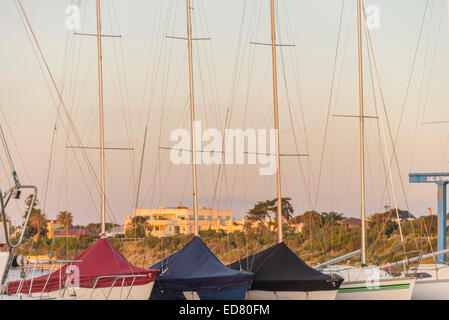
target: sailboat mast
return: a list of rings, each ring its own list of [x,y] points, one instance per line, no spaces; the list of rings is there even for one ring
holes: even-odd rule
[[[102,55],[101,32],[100,2],[100,0],[96,0],[97,26],[97,36],[98,58],[98,73],[99,95],[99,110],[100,132],[100,152],[101,174],[101,187],[100,191],[101,201],[101,236],[104,237],[105,235],[105,192],[104,188],[105,184],[104,171],[104,126],[103,103],[103,89],[102,66]]]
[[[190,96],[190,104],[191,126],[191,158],[192,168],[193,190],[193,202],[194,224],[194,231],[197,237],[199,233],[198,222],[197,195],[196,167],[196,154],[195,135],[194,120],[195,122],[194,103],[194,86],[193,79],[192,44],[192,38],[191,15],[191,7],[190,0],[186,0],[187,8],[187,29],[188,45],[189,67],[189,74]]]
[[[146,142],[147,136],[147,129],[148,125],[146,125],[145,128],[144,138],[142,150],[140,166],[139,170],[139,174],[137,188],[136,192],[135,209],[139,208],[138,207],[140,191],[141,184],[141,180],[143,168],[143,164],[145,153]]]
[[[365,194],[364,159],[364,113],[363,90],[363,85],[362,44],[361,21],[361,0],[357,0],[357,11],[358,33],[358,58],[359,80],[359,106],[360,110],[359,114],[360,122],[360,150],[361,190],[361,258],[361,263],[364,267],[367,263],[366,254],[366,237],[365,214]]]
[[[278,107],[278,99],[277,76],[276,42],[275,23],[275,5],[274,0],[270,0],[271,2],[271,24],[272,56],[273,78],[273,91],[274,113],[274,123],[276,135],[276,161],[277,169],[276,173],[277,187],[277,212],[278,234],[278,241],[279,243],[283,242],[282,223],[282,206],[281,191],[280,168],[280,147],[279,130]]]

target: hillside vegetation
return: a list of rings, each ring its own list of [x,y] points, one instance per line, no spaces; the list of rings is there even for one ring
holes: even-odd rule
[[[342,224],[343,215],[333,213],[319,213],[310,211],[294,218],[287,218],[283,227],[284,233],[284,242],[300,257],[307,263],[313,265],[356,250],[360,248],[360,226]],[[391,212],[386,212],[373,215],[367,224],[368,258],[370,264],[380,264],[404,259],[404,250],[408,258],[436,250],[437,216],[428,216],[401,222],[404,241],[401,241],[399,226],[391,217]],[[261,224],[257,227],[249,227],[243,232],[235,232],[227,234],[211,230],[199,232],[201,237],[212,251],[223,263],[227,264],[265,249],[277,242],[277,236],[273,224]],[[150,236],[137,239],[117,238],[110,239],[113,244],[131,263],[143,267],[148,267],[180,249],[192,239],[193,235],[178,235],[173,237],[157,238]],[[82,235],[76,238],[68,238],[48,239],[43,236],[29,239],[18,249],[19,253],[30,255],[44,255],[48,254],[58,259],[73,259],[97,240],[86,235]],[[299,223],[303,224],[301,232],[295,232],[293,227]],[[358,263],[358,256],[347,262],[354,265]]]

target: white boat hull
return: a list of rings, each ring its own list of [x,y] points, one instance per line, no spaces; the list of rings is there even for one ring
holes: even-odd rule
[[[315,291],[306,292],[302,291],[280,291],[276,292],[274,291],[254,290],[249,290],[246,295],[246,300],[335,300],[337,294],[337,290]]]
[[[92,289],[86,288],[81,288],[73,289],[76,296],[76,300],[149,300],[154,285],[154,281],[144,285],[126,286],[122,287],[118,286],[111,289],[110,287]]]
[[[442,279],[438,280],[434,279],[427,280],[416,280],[414,291],[412,296],[412,300],[449,300],[449,279]]]
[[[368,283],[365,281],[343,282],[338,291],[336,298],[338,300],[411,300],[415,286],[415,279],[411,278],[403,278],[401,279],[381,279],[375,284]]]
[[[417,278],[412,298],[414,300],[449,300],[449,268],[447,265],[433,264],[420,264],[415,272],[420,273],[424,273],[431,277],[421,279]]]
[[[143,285],[125,286],[117,286],[111,289],[110,287],[90,289],[92,288],[68,288],[54,291],[42,294],[37,292],[30,294],[32,298],[52,299],[65,298],[70,298],[76,300],[148,300],[151,294],[154,285],[154,281]]]

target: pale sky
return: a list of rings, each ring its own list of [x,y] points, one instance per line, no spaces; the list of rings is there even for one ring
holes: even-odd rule
[[[106,193],[112,212],[108,211],[108,221],[122,223],[125,216],[132,213],[146,118],[150,109],[149,127],[139,204],[140,208],[183,205],[192,206],[190,166],[172,166],[168,151],[157,148],[170,146],[169,133],[176,128],[190,128],[188,113],[188,75],[185,40],[166,39],[166,35],[182,37],[186,35],[185,0],[102,0],[103,34],[121,34],[121,38],[103,38],[104,76],[105,144],[110,147],[133,147],[135,151],[106,151]],[[310,209],[342,212],[349,216],[360,216],[358,119],[330,117],[318,200],[314,207],[342,1],[282,0],[278,7],[278,43],[296,45],[278,49],[280,127],[282,153],[297,153],[293,137],[295,131],[299,152],[311,155],[301,158],[302,170],[296,157],[282,158],[282,194],[293,198],[296,215]],[[436,185],[409,185],[408,172],[443,172],[449,170],[447,124],[421,126],[422,121],[449,120],[447,109],[449,76],[448,23],[446,0],[366,0],[365,6],[374,5],[379,8],[379,29],[371,30],[374,52],[392,132],[396,134],[425,9],[428,3],[397,146],[397,155],[411,213],[418,215],[425,214],[428,207],[436,207]],[[76,225],[99,221],[99,195],[79,151],[66,149],[66,135],[59,119],[47,194],[45,199],[47,173],[56,109],[47,86],[34,52],[13,0],[0,3],[0,104],[11,130],[0,113],[0,124],[4,127],[21,182],[38,184],[41,203],[49,218],[54,218],[59,210],[72,210]],[[270,47],[249,44],[249,42],[270,42],[269,0],[192,0],[194,37],[211,37],[211,41],[195,41],[194,49],[196,115],[204,127],[222,129],[229,110],[231,128],[273,128],[271,57]],[[95,34],[95,0],[21,0],[63,96],[85,146],[98,147],[98,102],[96,37],[73,35],[74,31]],[[200,165],[198,169],[199,204],[222,209],[233,209],[235,218],[241,218],[256,201],[276,198],[275,176],[260,177],[257,165],[228,165],[217,182],[218,166]],[[345,0],[331,114],[358,114],[357,49],[355,0]],[[366,119],[366,210],[370,215],[384,205],[385,176],[376,119]],[[366,45],[363,45],[366,115],[375,115],[375,110]],[[68,30],[66,8],[76,4],[80,10],[80,30]],[[406,208],[396,166],[393,162],[394,187],[399,207]],[[99,152],[90,150],[87,154],[99,175]],[[0,181],[2,190],[12,183],[1,168]],[[73,154],[78,154],[81,169]],[[13,211],[9,214],[15,218],[19,215]]]

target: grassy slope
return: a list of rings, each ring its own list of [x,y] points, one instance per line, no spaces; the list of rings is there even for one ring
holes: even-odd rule
[[[313,265],[358,249],[360,245],[360,228],[352,228],[333,223],[311,225],[306,223],[303,229],[303,233],[293,233],[288,226],[284,226],[284,242],[299,256],[308,263]],[[212,251],[224,264],[229,263],[262,250],[276,243],[277,237],[275,233],[264,228],[251,229],[244,233],[236,232],[229,234],[220,233],[213,231],[203,231],[200,235]],[[191,240],[192,236],[178,236],[161,238],[149,237],[135,241],[125,241],[121,239],[115,239],[111,240],[113,244],[131,263],[143,267],[148,267],[180,249]],[[390,262],[402,259],[404,251],[398,228],[389,231],[382,227],[382,223],[368,224],[368,256],[370,264],[378,264]],[[75,238],[50,240],[42,237],[36,241],[28,240],[18,249],[19,253],[30,255],[45,254],[50,253],[58,259],[73,259],[92,244],[95,240],[86,236]],[[407,222],[402,225],[404,237],[405,252],[420,250],[424,253],[431,252],[430,246],[436,251],[436,220],[434,216],[420,218],[412,222]],[[358,258],[353,258],[349,263],[356,265]],[[407,257],[416,256],[419,252],[413,252]]]

